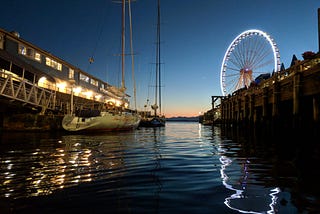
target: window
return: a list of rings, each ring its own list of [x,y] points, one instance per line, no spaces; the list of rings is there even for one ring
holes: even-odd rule
[[[37,61],[41,62],[41,57],[40,53],[36,52],[35,51],[35,55],[34,59]]]
[[[60,71],[62,70],[62,64],[57,62],[54,60],[48,57],[46,57],[46,65],[54,68]]]
[[[94,79],[91,79],[90,83],[95,86],[98,86],[98,81]]]
[[[84,81],[89,83],[89,77],[81,73],[80,74],[80,80]]]
[[[26,55],[26,51],[27,53],[26,48],[26,47],[20,44],[19,47],[18,53],[22,55]]]
[[[68,78],[70,79],[74,79],[74,69],[70,68],[69,69],[69,73]]]
[[[41,54],[38,52],[37,52],[33,49],[25,46],[21,44],[19,44],[19,46],[18,53],[27,57],[31,59],[35,60],[39,62],[41,61]]]

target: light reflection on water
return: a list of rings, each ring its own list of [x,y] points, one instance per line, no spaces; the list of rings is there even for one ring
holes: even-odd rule
[[[288,178],[282,177],[280,181],[274,174],[273,169],[282,166],[277,160],[278,156],[273,156],[271,145],[266,150],[264,144],[246,144],[231,138],[219,127],[212,127],[190,122],[168,122],[166,127],[156,128],[143,128],[130,132],[126,132],[82,135],[76,135],[61,133],[52,134],[48,133],[7,133],[2,135],[0,146],[0,183],[0,207],[1,213],[21,212],[25,211],[55,213],[63,210],[69,213],[84,212],[105,212],[106,206],[110,212],[129,213],[154,212],[161,213],[294,213],[298,211],[291,198],[291,185],[296,185],[293,181],[296,172],[287,173]],[[284,185],[283,181],[290,182]]]

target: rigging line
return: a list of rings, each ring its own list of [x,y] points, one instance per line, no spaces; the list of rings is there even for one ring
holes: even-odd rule
[[[126,91],[125,86],[125,76],[124,78],[125,74],[124,72],[125,64],[125,56],[124,58],[125,50],[125,0],[122,0],[122,41],[121,39],[122,43],[122,50],[121,57],[122,73],[121,89],[124,93],[125,89]]]
[[[103,30],[103,22],[105,19],[105,17],[106,13],[102,13],[101,19],[100,23],[99,23],[97,28],[101,30],[99,31],[98,35],[98,38],[94,46],[91,56],[89,58],[89,63],[87,69],[88,72],[89,70],[90,65],[94,62],[94,57],[96,50],[98,46],[98,43],[100,43],[101,38]]]
[[[148,69],[149,71],[149,76],[148,83],[147,87],[148,85],[147,93],[146,108],[149,104],[150,98],[150,93],[153,93],[151,92],[150,92],[150,88],[153,86],[151,82],[154,82],[152,81],[153,77],[153,73],[152,69]]]

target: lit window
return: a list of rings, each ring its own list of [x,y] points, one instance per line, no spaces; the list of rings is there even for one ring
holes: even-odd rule
[[[40,62],[41,61],[41,57],[40,53],[36,52],[35,53],[34,60],[35,58],[35,60]]]
[[[46,65],[54,68],[61,71],[62,69],[62,64],[57,62],[53,60],[48,57],[46,57]]]
[[[51,59],[47,57],[46,58],[46,64],[47,66],[51,66]]]
[[[81,73],[80,74],[80,80],[84,81],[89,83],[89,77]]]
[[[95,86],[98,86],[98,81],[94,79],[93,80],[92,78],[90,83]]]
[[[62,69],[62,64],[61,63],[57,63],[57,68],[60,72]]]
[[[19,54],[24,55],[26,55],[26,47],[20,44],[19,47],[19,51],[18,49]]]
[[[68,74],[69,79],[74,79],[74,70],[70,68],[69,69],[69,76]]]
[[[19,44],[18,53],[27,57],[31,59],[35,60],[39,62],[41,61],[41,57],[40,53],[37,52],[33,49],[29,47],[27,47],[21,44]]]

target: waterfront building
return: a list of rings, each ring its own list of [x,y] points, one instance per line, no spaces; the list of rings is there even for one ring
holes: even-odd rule
[[[120,106],[126,108],[129,106],[129,95],[126,94],[117,87],[113,86],[102,80],[86,72],[66,61],[21,38],[19,33],[14,31],[10,32],[0,28],[0,102],[5,103],[0,110],[2,123],[8,111],[12,110],[11,106],[18,106],[19,110],[28,108],[36,111],[42,115],[49,114],[59,114],[63,115],[79,109],[88,108],[93,109],[100,105],[108,103],[116,106]],[[76,98],[77,102],[72,102],[72,97]],[[74,103],[74,105],[69,104]]]

